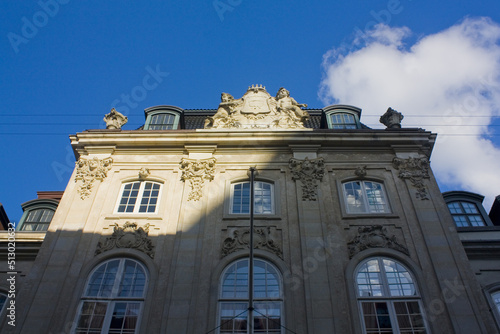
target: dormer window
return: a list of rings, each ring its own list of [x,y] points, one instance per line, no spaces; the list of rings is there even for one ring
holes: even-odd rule
[[[492,226],[493,224],[487,214],[482,204],[484,196],[466,191],[451,191],[443,193],[443,197],[447,205],[453,219],[455,223],[456,227],[463,228],[471,227],[473,228],[485,226]]]
[[[359,120],[361,112],[361,109],[352,106],[342,105],[333,105],[335,106],[330,106],[323,109],[323,113],[324,113],[322,122],[324,127],[331,129],[358,129],[362,127]]]
[[[183,121],[183,109],[173,106],[154,106],[156,107],[151,107],[145,110],[146,121],[144,126],[144,130],[175,130],[180,128],[184,128]]]
[[[43,232],[47,231],[52,220],[55,212],[60,201],[53,199],[35,199],[22,204],[22,206],[24,213],[17,227],[18,231],[37,232]]]

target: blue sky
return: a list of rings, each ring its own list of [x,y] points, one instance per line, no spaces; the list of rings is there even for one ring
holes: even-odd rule
[[[366,123],[379,128],[375,120],[390,105],[407,116],[402,126],[419,126],[441,132],[454,128],[455,132],[445,135],[440,152],[451,152],[455,141],[475,152],[476,147],[486,148],[484,163],[481,155],[473,159],[475,163],[488,166],[481,175],[498,175],[500,138],[499,134],[498,89],[500,2],[391,0],[313,1],[208,0],[204,1],[80,1],[72,0],[0,1],[0,146],[2,157],[0,198],[11,220],[18,221],[22,214],[20,203],[36,198],[36,191],[65,189],[74,165],[68,136],[86,129],[104,128],[102,118],[114,106],[130,118],[124,129],[134,129],[144,124],[144,108],[164,104],[187,108],[217,108],[222,91],[240,97],[250,84],[264,84],[272,95],[283,85],[297,101],[318,109],[330,103],[347,103],[362,108]],[[500,193],[499,179],[462,181],[477,169],[476,164],[455,172],[446,162],[461,166],[459,155],[439,160],[435,151],[437,175],[442,190],[461,189],[486,194],[485,206],[488,211],[494,195]],[[484,73],[480,78],[466,71],[456,79],[461,85],[435,80],[431,75],[419,76],[419,81],[407,73],[425,73],[434,67],[439,78],[462,72],[455,70],[481,65],[473,73]],[[428,51],[436,40],[440,46],[452,44],[463,58],[445,54],[453,47],[443,48],[444,60]],[[413,110],[415,103],[405,103],[417,97],[430,103],[421,106],[429,111]],[[417,96],[425,82],[437,82],[436,87]],[[404,66],[394,66],[394,73],[381,62],[385,59]],[[398,80],[422,83],[417,88],[398,84]],[[383,74],[368,70],[357,73],[366,66],[383,69]],[[451,110],[439,119],[430,117],[440,110]],[[465,106],[464,112],[457,112],[457,105]],[[365,85],[377,78],[377,85]],[[478,55],[486,56],[478,65]],[[469,120],[479,121],[469,126]]]

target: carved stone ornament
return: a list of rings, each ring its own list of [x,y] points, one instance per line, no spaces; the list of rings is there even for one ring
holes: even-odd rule
[[[259,249],[268,251],[283,259],[283,254],[280,243],[280,236],[277,237],[278,232],[275,227],[254,227],[254,249]],[[227,236],[223,242],[221,252],[221,258],[239,250],[249,249],[250,232],[250,228],[246,227],[237,227],[231,228],[227,231]]]
[[[95,157],[91,159],[81,158],[76,162],[76,171],[75,182],[82,179],[82,185],[79,187],[78,192],[82,200],[86,199],[91,193],[93,186],[94,180],[103,180],[107,176],[107,172],[111,169],[111,165],[113,161],[112,157],[101,159]]]
[[[112,108],[110,112],[111,113],[106,114],[103,120],[106,122],[106,129],[121,129],[122,126],[128,122],[128,118],[119,112],[114,108]]]
[[[409,255],[408,249],[404,246],[400,244],[397,240],[395,235],[388,235],[386,228],[380,225],[374,225],[372,226],[358,227],[358,235],[353,239],[347,243],[349,251],[349,256],[351,258],[358,253],[364,250],[372,248],[390,248],[396,250],[405,254]]]
[[[143,180],[147,178],[150,174],[150,172],[148,168],[144,167],[142,167],[139,172],[138,175],[140,180]]]
[[[367,167],[368,166],[363,166],[361,167],[357,167],[355,171],[355,175],[360,178],[362,178],[366,177],[367,173],[366,169]]]
[[[180,164],[180,168],[182,171],[181,180],[184,181],[189,180],[191,187],[191,191],[188,196],[188,201],[193,200],[198,201],[202,196],[202,192],[203,186],[206,180],[211,181],[214,177],[214,172],[216,160],[215,158],[201,159],[199,160],[183,158]]]
[[[317,189],[318,181],[321,181],[323,177],[325,172],[324,159],[320,158],[309,160],[307,157],[303,160],[296,159],[292,157],[289,162],[289,167],[292,173],[292,178],[295,180],[300,180],[302,183],[302,201],[316,201],[317,197]]]
[[[411,157],[406,159],[395,157],[393,160],[393,167],[400,171],[398,176],[402,179],[409,179],[412,184],[417,190],[416,196],[422,200],[428,200],[427,191],[422,179],[426,179],[430,178],[429,173],[429,162],[426,157],[416,158]]]
[[[402,121],[404,117],[402,114],[391,108],[388,108],[386,112],[381,116],[379,120],[382,124],[386,125],[387,128],[392,128],[390,129],[397,128],[401,128],[401,121]]]
[[[225,93],[221,93],[221,102],[215,115],[206,119],[204,129],[211,129],[304,129],[304,122],[309,118],[309,114],[300,108],[306,108],[307,104],[299,104],[290,96],[289,91],[284,88],[280,88],[276,97],[272,97],[262,85],[251,85],[241,99],[235,99],[232,95]]]
[[[152,258],[154,258],[154,246],[148,236],[149,230],[149,224],[147,224],[143,227],[137,227],[137,223],[126,222],[121,228],[116,222],[114,226],[113,234],[104,240],[99,242],[96,249],[95,254],[96,255],[100,254],[115,248],[129,248],[138,250],[143,252]]]

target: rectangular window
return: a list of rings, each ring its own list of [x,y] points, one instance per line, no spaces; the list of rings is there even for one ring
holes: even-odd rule
[[[120,200],[118,204],[117,212],[122,213],[156,213],[158,201],[160,194],[161,184],[154,182],[144,182],[138,181],[136,182],[128,183],[123,185]]]
[[[255,181],[254,186],[254,214],[274,214],[274,185],[271,183]],[[244,182],[232,184],[231,195],[231,205],[230,212],[233,214],[250,214],[250,182]]]
[[[382,184],[369,181],[355,181],[351,182],[343,183],[343,187],[347,210],[348,213],[385,213],[389,212],[389,208],[384,190]]]

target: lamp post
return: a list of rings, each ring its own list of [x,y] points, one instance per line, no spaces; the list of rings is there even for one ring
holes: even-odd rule
[[[253,239],[254,235],[254,180],[256,171],[256,167],[250,167],[249,171],[250,177],[250,229],[249,252],[249,305],[248,309],[249,313],[249,333],[252,334],[253,332],[253,325],[254,323],[253,319],[254,303],[253,299],[254,281],[254,256],[253,252],[254,248],[254,243]]]

